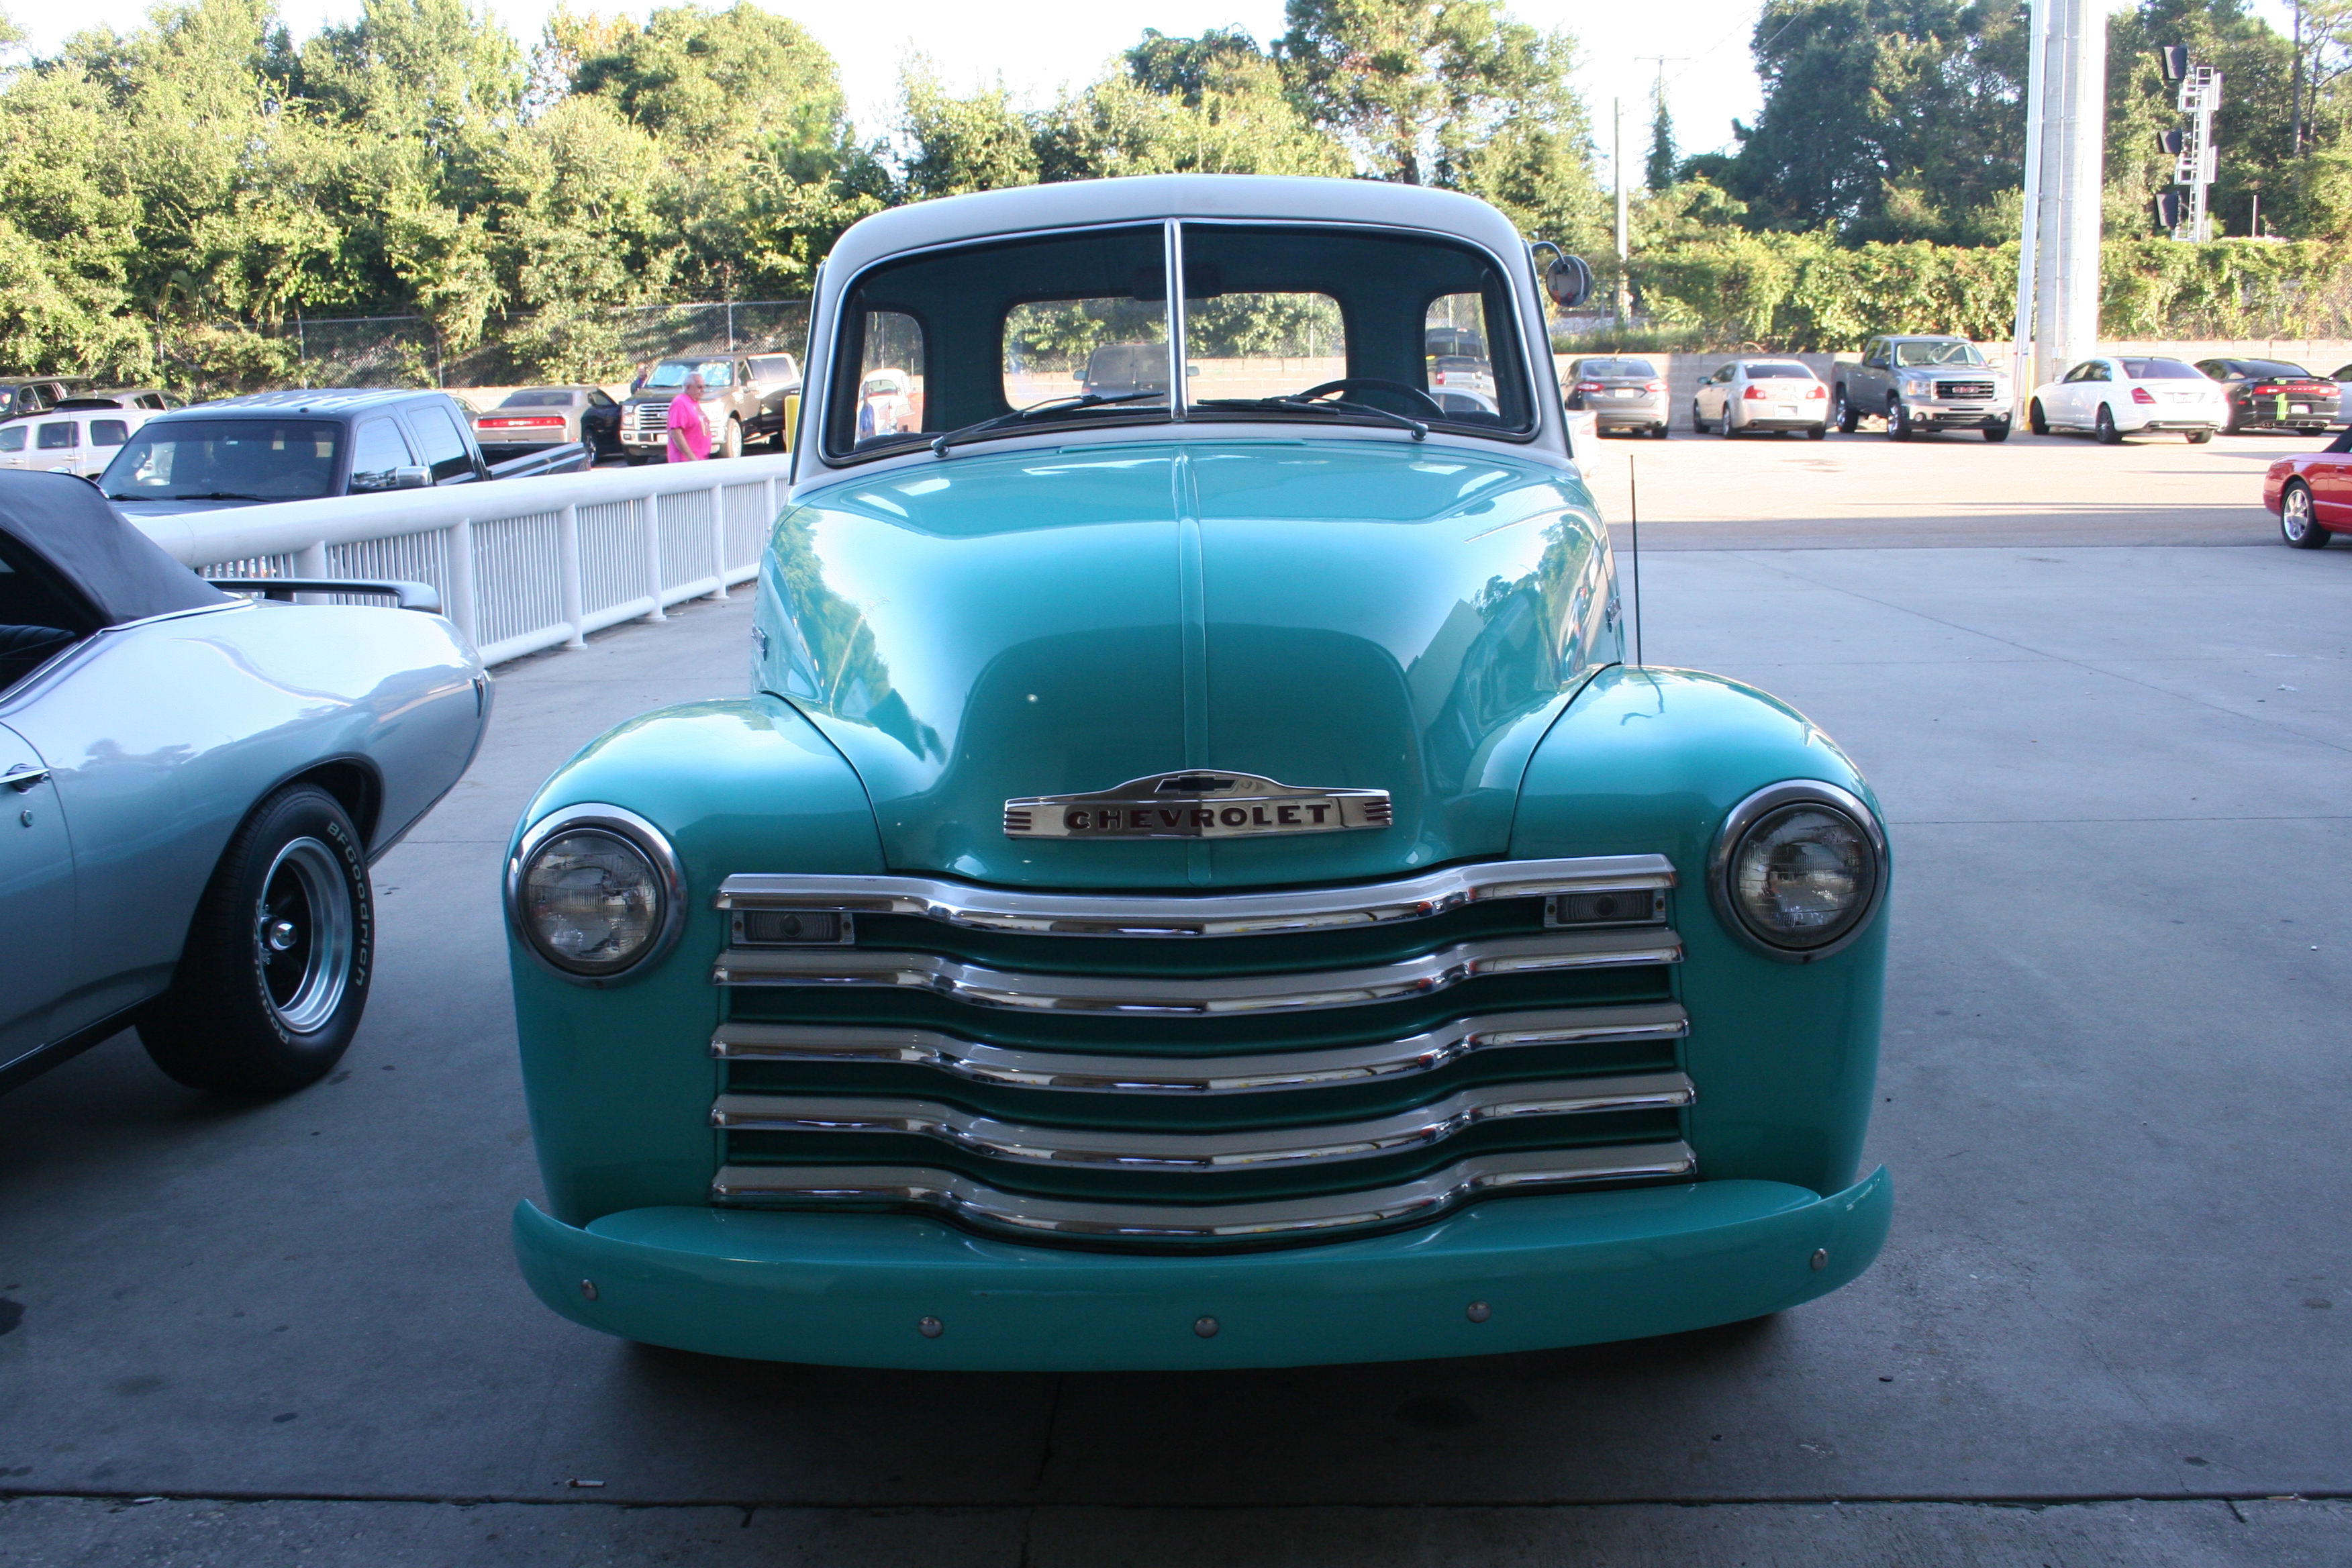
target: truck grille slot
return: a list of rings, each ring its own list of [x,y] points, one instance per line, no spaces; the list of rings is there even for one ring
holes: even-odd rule
[[[1684,1121],[1697,1093],[1680,1059],[1688,1023],[1673,993],[1683,945],[1669,922],[1673,868],[1657,856],[1507,864],[1360,888],[1146,899],[1019,892],[921,879],[730,878],[719,901],[739,924],[753,910],[855,917],[855,938],[825,945],[729,946],[713,965],[725,1015],[714,1036],[714,1205],[770,1208],[913,1210],[1029,1240],[1148,1249],[1306,1244],[1421,1223],[1489,1195],[1694,1178]],[[1571,900],[1576,916],[1622,910],[1624,925],[1557,924]]]
[[[1994,385],[1990,380],[1970,380],[1967,381],[1941,381],[1936,384],[1937,396],[1942,400],[1990,399],[1994,395]]]

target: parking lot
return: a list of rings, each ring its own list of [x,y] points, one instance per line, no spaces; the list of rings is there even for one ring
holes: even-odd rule
[[[0,1100],[0,1554],[20,1563],[2341,1563],[2352,1554],[2352,1162],[2343,1134],[2352,952],[2352,546],[2289,552],[2255,500],[2263,465],[2307,437],[2146,441],[1693,437],[1602,441],[1586,464],[1612,521],[1639,488],[1645,657],[1748,678],[1802,708],[1869,771],[1891,815],[1897,868],[1884,1063],[1869,1156],[1895,1173],[1896,1226],[1881,1262],[1846,1290],[1770,1321],[1627,1345],[1458,1362],[1199,1374],[941,1375],[726,1362],[619,1343],[551,1317],[526,1291],[507,1249],[508,1211],[538,1191],[515,1061],[496,887],[505,837],[537,781],[588,737],[651,705],[743,690],[748,593],[504,668],[491,736],[467,780],[376,872],[383,942],[373,1005],[356,1047],[327,1083],[271,1105],[214,1102],[166,1081],[124,1036]]]

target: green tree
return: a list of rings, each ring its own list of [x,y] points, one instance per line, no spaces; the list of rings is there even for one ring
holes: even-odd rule
[[[1333,139],[1310,124],[1287,95],[1276,63],[1239,30],[1213,31],[1196,38],[1170,37],[1148,28],[1143,42],[1125,53],[1126,74],[1113,74],[1032,119],[1032,139],[1042,181],[1166,173],[1207,173],[1345,176],[1352,171],[1349,157]]]
[[[1040,169],[1031,124],[1001,85],[959,99],[945,89],[928,62],[918,61],[902,77],[902,132],[913,150],[905,165],[903,186],[906,195],[919,199],[1037,184]]]
[[[1997,192],[2021,183],[2027,37],[2018,0],[1767,0],[1755,28],[1753,52],[1765,99],[1755,126],[1734,126],[1741,146],[1725,178],[1759,226],[1796,229],[1832,226],[1850,243],[1882,238],[1986,239],[1979,216]]]
[[[1661,91],[1654,95],[1651,128],[1651,143],[1644,165],[1644,186],[1653,194],[1663,192],[1674,183],[1678,158],[1671,114]]]

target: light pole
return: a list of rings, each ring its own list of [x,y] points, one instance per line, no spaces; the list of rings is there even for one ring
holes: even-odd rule
[[[1628,199],[1624,168],[1622,100],[1615,98],[1612,101],[1614,119],[1612,165],[1615,185],[1615,250],[1618,263],[1615,296],[1615,315],[1620,326],[1625,325],[1630,314],[1630,289],[1627,272],[1629,255],[1628,230]]]
[[[2097,342],[2105,74],[2105,13],[2096,0],[2032,0],[2024,205],[2012,352],[2012,386],[2021,412],[2034,385],[2053,378]]]

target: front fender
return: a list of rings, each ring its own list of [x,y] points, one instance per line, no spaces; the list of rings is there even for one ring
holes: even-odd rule
[[[579,985],[549,971],[509,931],[519,1040],[537,1149],[553,1212],[574,1226],[623,1207],[704,1202],[713,1158],[707,1116],[719,1075],[707,1046],[719,1014],[719,994],[709,979],[714,957],[726,942],[725,917],[712,906],[719,881],[732,872],[878,873],[885,869],[872,811],[860,783],[838,752],[788,703],[766,696],[679,705],[639,716],[600,737],[556,771],[524,813],[515,838],[555,809],[592,802],[623,807],[651,822],[670,840],[685,874],[686,918],[681,936],[665,956],[601,989]]]
[[[1546,736],[1526,772],[1510,853],[1517,858],[1664,852],[1679,874],[1673,915],[1686,952],[1676,983],[1691,1021],[1685,1068],[1698,1087],[1688,1134],[1706,1177],[1772,1179],[1830,1194],[1849,1185],[1859,1162],[1873,1092],[1882,1012],[1889,899],[1884,899],[1856,942],[1814,963],[1784,963],[1756,952],[1722,926],[1705,882],[1715,837],[1730,808],[1756,790],[1784,780],[1818,780],[1850,789],[1885,819],[1878,801],[1850,759],[1801,713],[1760,691],[1720,677],[1677,669],[1618,667],[1598,675]]]

